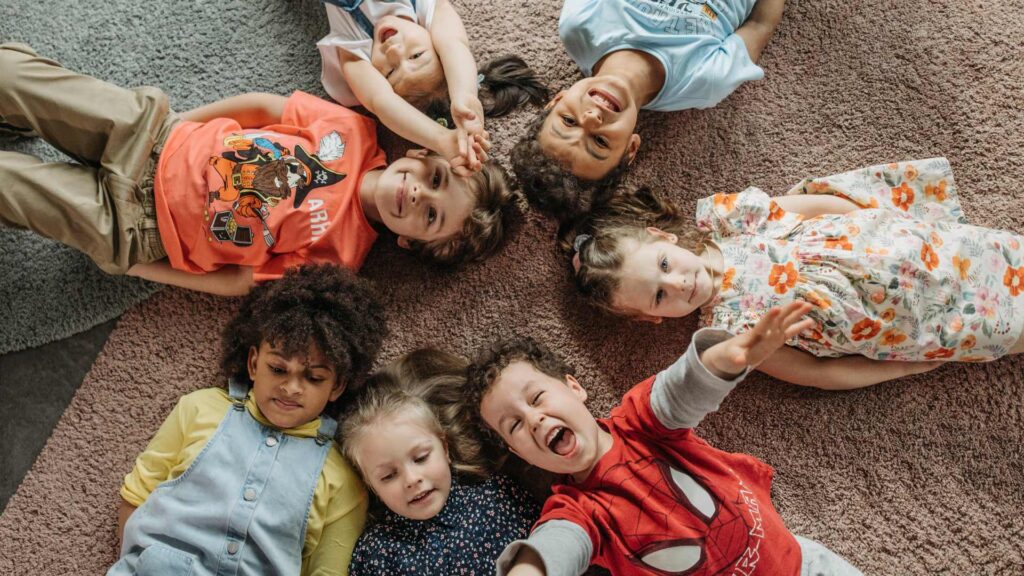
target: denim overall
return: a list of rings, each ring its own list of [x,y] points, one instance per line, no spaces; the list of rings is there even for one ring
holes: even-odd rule
[[[228,388],[233,404],[209,441],[187,470],[178,477],[160,484],[126,522],[120,560],[108,571],[108,575],[204,575],[299,574],[308,516],[315,489],[337,425],[330,416],[322,415],[316,438],[293,437],[259,423],[244,406],[249,387],[232,379]]]

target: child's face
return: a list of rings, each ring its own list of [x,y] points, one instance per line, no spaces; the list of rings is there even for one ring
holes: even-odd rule
[[[641,137],[634,133],[638,111],[635,101],[624,83],[614,77],[591,77],[583,79],[556,95],[549,105],[550,111],[538,135],[539,142],[546,155],[565,163],[573,174],[582,179],[593,181],[603,178],[627,156],[631,162],[639,147]]]
[[[601,444],[601,431],[596,421],[584,404],[587,393],[572,376],[566,375],[564,381],[545,374],[526,361],[516,361],[509,364],[497,377],[481,402],[481,415],[486,424],[498,433],[510,450],[530,464],[555,473],[571,474],[581,480],[589,473],[605,451]]]
[[[422,417],[412,410],[405,410],[384,422],[379,422],[360,436],[355,453],[355,458],[369,486],[388,508],[399,515],[416,520],[425,520],[433,517],[441,511],[447,500],[451,487],[451,477],[447,449],[442,440],[422,422]]]
[[[414,22],[392,15],[379,19],[375,27],[370,59],[371,63],[388,81],[398,95],[405,96],[415,91],[430,92],[443,78],[443,70],[440,60],[435,52],[429,31]]]
[[[328,403],[337,399],[345,388],[331,365],[316,346],[311,346],[305,355],[287,356],[264,340],[258,348],[251,348],[248,361],[249,376],[253,383],[252,392],[256,403],[262,415],[275,426],[282,429],[295,428],[318,418]]]
[[[631,238],[620,240],[619,248],[623,255],[619,286],[613,297],[612,306],[645,320],[659,322],[661,318],[686,316],[710,300],[713,294],[713,282],[703,260],[692,252],[677,245],[677,236],[652,228],[647,231],[650,240],[641,241]]]
[[[380,176],[373,194],[374,201],[384,225],[399,237],[399,244],[407,247],[408,239],[427,242],[451,237],[461,231],[475,204],[475,198],[466,179],[453,173],[447,161],[439,157],[426,155],[423,150],[410,150],[407,156],[388,165]]]

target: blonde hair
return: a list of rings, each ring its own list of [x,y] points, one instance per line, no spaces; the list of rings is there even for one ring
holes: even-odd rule
[[[456,355],[434,349],[424,348],[408,353],[372,376],[362,394],[346,412],[340,422],[339,434],[343,454],[362,472],[356,454],[360,439],[375,426],[399,414],[411,413],[431,432],[435,434],[446,444],[455,473],[470,479],[485,479],[489,474],[481,445],[468,418],[458,410],[466,378],[468,361]]]
[[[660,239],[646,231],[649,226],[677,235],[679,246],[698,254],[707,240],[707,234],[698,230],[675,203],[661,197],[646,186],[632,191],[620,192],[598,207],[580,223],[562,236],[562,246],[573,254],[574,281],[581,294],[592,304],[610,313],[622,316],[633,316],[630,312],[613,305],[614,296],[621,284],[620,272],[625,255],[621,248],[624,240],[631,239],[643,244]]]

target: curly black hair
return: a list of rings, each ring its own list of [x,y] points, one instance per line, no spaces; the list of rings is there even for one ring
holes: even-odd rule
[[[500,340],[479,352],[467,371],[467,382],[460,400],[462,404],[461,409],[477,427],[481,437],[491,450],[500,446],[504,443],[497,432],[488,426],[481,416],[480,410],[482,401],[502,372],[512,363],[518,361],[527,362],[540,372],[562,381],[566,375],[575,375],[574,369],[543,344],[530,337],[514,337],[509,339]]]
[[[630,164],[629,154],[625,152],[619,163],[600,180],[588,181],[575,176],[560,162],[546,155],[538,140],[543,124],[550,112],[543,109],[528,126],[525,133],[512,149],[510,159],[519,186],[532,206],[553,217],[562,225],[577,220],[590,211],[593,206],[603,203],[617,190],[629,172]]]
[[[329,361],[348,390],[358,389],[362,384],[376,357],[387,331],[383,306],[379,303],[369,282],[358,278],[349,270],[329,263],[288,269],[280,280],[259,284],[244,298],[238,311],[225,327],[222,336],[221,370],[226,377],[248,380],[248,358],[250,349],[265,341],[280,349],[286,355],[305,354],[311,345],[315,345]],[[341,407],[334,402],[327,404],[325,413],[335,417]]]

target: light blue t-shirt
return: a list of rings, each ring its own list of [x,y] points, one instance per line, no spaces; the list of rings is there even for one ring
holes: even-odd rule
[[[659,59],[665,70],[665,85],[656,97],[643,109],[663,111],[713,107],[744,82],[764,78],[763,70],[752,61],[743,41],[734,31],[748,18],[756,0],[710,0],[705,2],[686,0],[565,0],[559,22],[559,35],[568,53],[587,76],[592,75],[594,65],[609,52],[625,49],[643,51]]]

